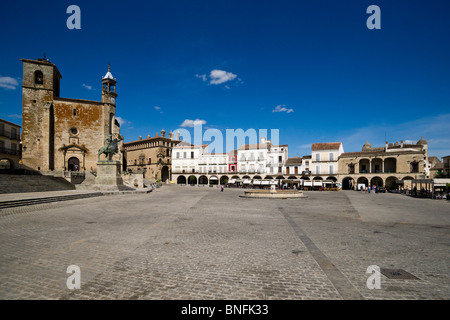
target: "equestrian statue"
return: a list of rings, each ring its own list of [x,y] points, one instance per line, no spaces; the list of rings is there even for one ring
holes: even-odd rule
[[[116,154],[120,155],[119,156],[119,162],[121,158],[118,147],[118,143],[124,139],[119,135],[119,139],[115,138],[116,139],[112,139],[112,135],[110,133],[106,139],[105,138],[106,145],[102,147],[98,150],[98,160],[100,160],[100,156],[101,154],[105,154],[106,158],[110,161],[111,161],[113,156]]]

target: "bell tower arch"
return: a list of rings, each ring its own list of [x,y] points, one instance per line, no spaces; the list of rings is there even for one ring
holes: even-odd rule
[[[116,92],[116,83],[117,83],[116,79],[112,76],[111,71],[111,67],[109,64],[108,69],[108,71],[104,77],[102,79],[102,101],[103,103],[107,103],[115,105],[116,103],[116,99],[118,95]]]

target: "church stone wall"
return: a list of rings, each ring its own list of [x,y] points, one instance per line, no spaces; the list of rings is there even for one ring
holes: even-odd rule
[[[62,98],[59,97],[59,87],[60,75],[56,66],[47,61],[41,60],[37,61],[23,59],[23,66],[23,150],[23,163],[26,168],[47,172],[65,171],[70,170],[68,159],[73,158],[78,159],[79,164],[76,171],[96,171],[98,151],[104,144],[108,135],[113,133],[113,137],[117,137],[120,133],[119,127],[115,125],[115,103],[104,102]],[[117,94],[108,92],[108,89],[102,89],[102,96],[107,95],[117,96]],[[36,72],[42,72],[42,83],[36,80]],[[115,81],[115,79],[105,79],[101,82]]]

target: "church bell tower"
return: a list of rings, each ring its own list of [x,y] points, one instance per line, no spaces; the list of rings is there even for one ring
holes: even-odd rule
[[[108,67],[108,71],[104,77],[102,79],[102,101],[103,103],[107,103],[115,105],[117,96],[118,96],[116,92],[116,79],[112,76],[110,68],[110,64]]]

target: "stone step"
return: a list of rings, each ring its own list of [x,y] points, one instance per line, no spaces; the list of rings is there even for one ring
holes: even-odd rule
[[[88,198],[95,197],[103,196],[103,193],[99,192],[93,193],[87,193],[71,195],[58,196],[38,198],[26,199],[19,200],[1,201],[0,204],[0,209],[3,209],[23,206],[27,206],[46,203],[65,201],[72,200]]]
[[[62,177],[57,177],[41,175],[14,175],[0,174],[0,194],[11,193],[23,193],[32,192],[51,191],[72,190],[76,187]]]

